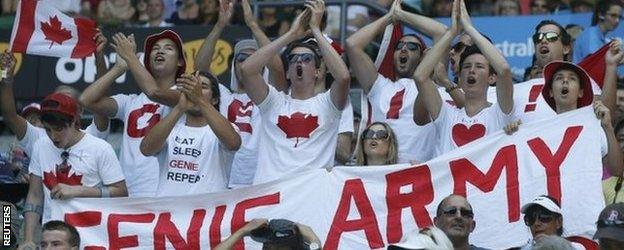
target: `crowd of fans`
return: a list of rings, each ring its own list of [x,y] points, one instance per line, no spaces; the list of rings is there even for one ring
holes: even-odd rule
[[[170,29],[150,36],[145,41],[143,62],[136,56],[137,46],[133,35],[118,33],[107,38],[100,33],[95,37],[97,80],[81,93],[66,86],[59,87],[39,104],[27,105],[19,113],[15,106],[13,73],[17,61],[8,51],[0,55],[0,67],[8,73],[0,84],[0,107],[5,125],[17,136],[15,149],[0,158],[0,176],[13,176],[8,182],[29,184],[27,199],[19,205],[24,214],[23,249],[37,246],[36,231],[41,222],[50,222],[49,200],[81,197],[158,197],[214,192],[268,182],[289,174],[315,168],[349,164],[365,166],[421,163],[471,142],[450,139],[454,125],[478,124],[484,127],[484,136],[500,130],[513,134],[521,125],[592,105],[605,137],[600,144],[608,178],[603,182],[605,201],[609,204],[623,201],[622,183],[624,138],[624,124],[617,101],[617,69],[624,61],[624,52],[619,41],[606,41],[605,34],[615,29],[622,17],[623,4],[617,0],[600,1],[595,7],[592,32],[599,37],[581,34],[576,42],[566,28],[551,20],[545,20],[536,26],[532,39],[536,50],[525,80],[541,79],[546,107],[529,115],[519,113],[513,100],[515,87],[508,62],[485,35],[471,24],[471,16],[593,12],[595,3],[584,1],[486,1],[428,1],[378,1],[389,12],[374,18],[364,9],[352,6],[349,23],[351,34],[341,48],[327,38],[331,9],[321,0],[306,1],[304,8],[262,8],[257,19],[248,0],[225,1],[101,0],[78,1],[54,1],[60,10],[97,19],[101,25],[156,27],[179,25],[213,25],[196,56],[193,73],[185,72],[186,60],[182,51],[182,38]],[[472,207],[464,197],[451,195],[439,204],[434,221],[436,227],[410,235],[423,244],[450,244],[459,249],[480,249],[469,244],[468,236],[474,228]],[[543,195],[521,208],[526,223],[534,237],[523,249],[538,249],[539,244],[571,244],[559,241],[563,228],[560,201]],[[435,42],[427,51],[421,36],[406,34],[391,48],[394,78],[380,74],[366,51],[367,46],[393,22],[407,23]],[[226,27],[237,22],[250,28],[254,37],[236,42],[231,68],[232,76],[227,89],[209,70],[217,41]],[[352,75],[370,102],[371,123],[360,134],[354,127],[354,114],[349,97]],[[574,64],[604,44],[610,44],[606,55],[603,88],[597,88],[585,70]],[[299,224],[258,220],[225,243],[234,242],[262,226],[295,228],[302,233],[307,244],[321,244],[310,228]],[[624,244],[615,229],[601,235],[601,229],[624,224],[611,214],[599,217],[597,238],[602,246]],[[107,95],[115,79],[126,72],[132,74],[142,93]],[[118,119],[124,122],[120,156],[116,155],[106,140],[110,126],[109,119]],[[103,49],[110,44],[118,55],[117,63],[108,70],[104,63]],[[94,113],[93,122],[83,130],[80,121],[84,109]],[[451,16],[452,22],[448,27],[418,12],[435,16]],[[15,1],[3,0],[2,15],[13,15]],[[66,179],[50,181],[46,174],[63,172]],[[71,179],[70,171],[83,173],[81,182]],[[155,114],[148,121],[138,119],[145,113]],[[396,247],[411,248],[409,238]],[[457,223],[464,225],[459,232],[454,231]],[[610,211],[623,211],[616,204]],[[341,53],[351,62],[347,67]]]

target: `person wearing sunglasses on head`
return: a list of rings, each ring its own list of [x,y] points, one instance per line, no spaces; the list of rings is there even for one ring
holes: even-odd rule
[[[622,19],[623,9],[624,6],[620,0],[604,0],[602,1],[598,1],[593,13],[590,27],[586,28],[575,40],[573,50],[573,62],[578,63],[590,54],[595,52],[612,39],[607,37],[608,33],[616,29]]]
[[[450,28],[426,55],[413,75],[417,88],[421,93],[425,108],[433,120],[433,124],[437,131],[438,140],[437,151],[438,155],[448,152],[501,129],[513,120],[513,86],[510,66],[502,55],[472,24],[463,0],[455,0],[452,15],[452,24]],[[444,55],[445,50],[460,31],[460,25],[476,44],[465,49],[460,60],[460,73],[458,85],[465,94],[465,103],[462,109],[443,101],[436,87],[430,80],[430,76],[435,66]],[[493,103],[488,102],[487,93],[490,82],[497,81],[496,89],[497,101]],[[470,128],[480,128],[482,132],[478,138],[467,138],[464,133],[458,132]]]
[[[360,135],[358,144],[360,145],[356,153],[356,159],[357,165],[362,166],[387,165],[397,164],[398,160],[398,150],[397,139],[395,134],[390,126],[383,122],[374,122],[367,127]]]
[[[432,128],[424,125],[430,122],[429,117],[418,97],[419,93],[411,76],[422,59],[426,46],[422,38],[415,34],[404,34],[394,48],[388,48],[388,54],[392,53],[394,76],[388,78],[379,73],[373,61],[365,50],[376,36],[383,32],[390,23],[406,23],[436,41],[446,31],[446,26],[430,18],[405,11],[401,6],[401,0],[395,0],[387,14],[360,29],[347,39],[345,48],[351,68],[371,106],[371,115],[372,121],[382,121],[388,123],[397,134],[399,149],[399,163],[407,163],[411,161],[424,162],[432,158],[433,154],[433,147],[428,143]]]
[[[532,238],[527,244],[521,247],[521,250],[529,250],[535,245],[541,235],[550,235],[563,236],[563,222],[562,211],[558,201],[547,195],[540,195],[532,200],[532,201],[522,206],[521,211],[524,216],[524,222],[529,228]],[[581,245],[571,241],[572,246],[578,249],[586,249]]]
[[[267,182],[289,174],[299,173],[306,170],[333,166],[335,151],[326,149],[335,149],[340,117],[348,99],[350,76],[348,69],[338,54],[323,35],[320,29],[320,23],[326,6],[322,0],[312,0],[305,3],[306,8],[295,20],[287,33],[257,51],[241,64],[242,78],[245,82],[247,93],[253,102],[257,104],[262,116],[261,142],[272,146],[260,147],[256,174],[254,184]],[[284,53],[288,65],[286,75],[290,83],[290,94],[279,92],[272,86],[267,84],[262,75],[263,68],[268,63],[266,59],[278,54],[281,48],[288,45]],[[318,76],[321,57],[316,53],[319,49],[323,59],[335,80],[329,91],[316,95],[314,91],[315,83]],[[309,30],[318,42],[319,48],[303,43],[291,43],[304,37]]]
[[[620,202],[611,204],[605,207],[601,212],[596,223],[597,225],[597,230],[592,239],[599,241],[600,250],[609,250],[624,249],[624,203]]]
[[[453,194],[446,197],[438,204],[434,221],[434,225],[443,231],[452,243],[454,249],[471,250],[483,250],[486,249],[469,244],[469,238],[470,235],[476,227],[476,223],[474,220],[474,213],[471,206],[466,198],[462,196]]]

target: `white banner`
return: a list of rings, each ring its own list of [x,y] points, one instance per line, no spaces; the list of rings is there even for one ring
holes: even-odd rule
[[[384,248],[399,241],[403,234],[416,228],[431,225],[439,202],[451,193],[466,194],[475,212],[476,227],[470,238],[471,243],[478,246],[499,249],[523,245],[531,237],[520,212],[521,206],[540,194],[548,194],[561,200],[564,220],[564,232],[565,236],[580,235],[591,238],[595,230],[595,221],[604,204],[601,186],[602,167],[601,152],[605,147],[605,136],[592,110],[590,106],[538,124],[523,124],[518,132],[512,136],[496,133],[418,166],[399,165],[375,167],[336,167],[330,172],[320,169],[291,176],[269,183],[227,192],[180,197],[158,198],[74,199],[53,204],[53,218],[63,219],[77,226],[82,238],[82,247],[101,247],[93,249],[118,249],[123,248],[146,249],[207,249],[217,244],[253,218],[284,218],[311,226],[324,244],[324,249],[353,249]],[[248,238],[244,240],[246,249],[259,249],[260,245]]]

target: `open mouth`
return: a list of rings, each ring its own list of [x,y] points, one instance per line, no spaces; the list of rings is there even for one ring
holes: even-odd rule
[[[302,77],[303,71],[302,67],[301,65],[297,65],[296,70],[297,75],[298,77]]]
[[[378,142],[374,141],[373,140],[370,144],[371,147],[376,147],[378,144]]]
[[[567,95],[569,92],[568,88],[567,87],[563,87],[561,90],[561,94],[563,95]]]
[[[408,57],[406,56],[402,56],[399,58],[399,62],[402,64],[403,64],[407,63],[408,59]]]
[[[539,53],[541,54],[545,54],[549,53],[549,48],[546,46],[542,46],[541,48],[540,46]]]
[[[467,79],[467,83],[470,84],[475,84],[476,82],[476,78],[475,78],[471,76],[470,75]]]
[[[154,60],[156,61],[154,62],[164,62],[165,60],[166,59],[162,56],[156,56]]]

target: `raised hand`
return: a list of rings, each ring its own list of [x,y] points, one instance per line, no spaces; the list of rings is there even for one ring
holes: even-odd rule
[[[510,122],[510,123],[506,125],[503,129],[504,131],[507,135],[511,135],[516,132],[518,131],[519,127],[522,123],[521,119],[516,121]]]
[[[234,9],[234,0],[220,0],[219,13],[217,23],[221,25],[228,25],[230,22],[233,15]]]
[[[59,182],[50,192],[50,194],[51,198],[56,199],[64,200],[69,199],[76,197],[80,195],[79,190],[79,186],[71,186],[66,184],[60,183]]]
[[[129,36],[125,36],[124,34],[120,33],[116,33],[112,38],[113,42],[112,46],[120,57],[127,61],[133,57],[136,57],[136,44],[133,33]]]
[[[94,37],[93,39],[95,40],[96,44],[96,54],[100,54],[104,52],[105,47],[108,42],[108,39],[103,35],[99,29],[98,30],[98,31]]]
[[[7,50],[4,50],[6,51],[1,54],[0,55],[0,71],[1,73],[0,80],[5,81],[12,81],[14,77],[15,72],[16,62],[17,61],[13,54]]]
[[[307,7],[304,11],[297,16],[291,25],[290,30],[287,32],[291,34],[290,35],[295,37],[296,39],[304,37],[307,32],[307,29],[305,24],[309,23],[311,17],[311,13],[309,9]]]
[[[464,28],[473,27],[470,16],[469,15],[464,0],[455,0],[456,2],[459,1],[460,13],[459,11],[460,15],[459,17],[460,23],[463,27]]]
[[[245,235],[249,235],[251,232],[252,231],[263,226],[268,226],[268,220],[264,218],[257,218],[252,220],[244,226],[241,229],[244,234]]]
[[[392,20],[394,23],[403,21],[404,16],[405,12],[402,8],[401,6],[402,0],[395,0],[392,4],[390,9],[388,13],[392,15]]]
[[[250,5],[249,0],[241,0],[241,3],[243,11],[243,15],[245,23],[249,26],[256,23],[256,20],[252,9]]]
[[[325,11],[325,4],[323,0],[308,0],[305,4],[306,8],[311,14],[310,18],[309,25],[311,29],[320,29],[321,20],[323,15]]]
[[[184,74],[179,77],[176,81],[178,88],[186,97],[186,99],[196,105],[203,101],[202,86],[199,77],[195,74]]]
[[[610,110],[600,101],[596,101],[593,106],[596,116],[601,122],[601,126],[606,129],[607,128],[612,129],[612,121],[610,113]]]
[[[616,65],[622,64],[622,60],[624,59],[624,51],[621,47],[621,44],[622,45],[620,40],[616,39],[616,40],[611,41],[609,45],[610,47],[608,51],[605,56],[605,62],[609,65]]]
[[[461,0],[454,0],[451,15],[451,25],[449,29],[452,33],[456,35],[460,32],[462,24],[461,20],[462,12],[461,14],[462,9]]]

